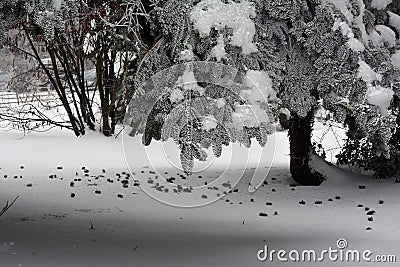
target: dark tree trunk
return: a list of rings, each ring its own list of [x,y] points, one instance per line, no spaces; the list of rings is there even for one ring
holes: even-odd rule
[[[301,185],[307,185],[316,186],[321,184],[324,178],[321,174],[311,169],[310,164],[310,156],[312,152],[311,134],[312,130],[313,116],[313,112],[309,112],[306,117],[302,118],[295,114],[292,114],[289,123],[290,152],[290,171],[293,179]]]
[[[282,129],[284,130],[288,130],[289,128],[289,120],[288,116],[284,113],[280,113],[278,117],[279,121],[279,123]]]
[[[105,84],[107,81],[107,75],[104,68],[103,61],[106,60],[105,55],[105,47],[103,46],[100,52],[97,56],[96,64],[97,86],[99,91],[101,106],[102,125],[102,129],[101,129],[103,134],[108,137],[111,136],[111,129],[109,121],[108,104],[107,98],[108,96],[107,88],[107,84]],[[101,45],[97,45],[98,48]]]

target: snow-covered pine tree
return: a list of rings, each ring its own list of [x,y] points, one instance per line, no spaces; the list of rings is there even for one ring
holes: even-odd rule
[[[264,73],[269,79],[272,89],[279,97],[280,107],[289,109],[291,116],[289,131],[291,155],[291,172],[294,179],[302,185],[319,185],[324,177],[310,166],[312,151],[311,136],[314,111],[321,106],[334,113],[334,119],[343,122],[346,118],[359,117],[378,120],[382,123],[381,127],[373,127],[370,133],[379,136],[383,146],[387,145],[388,135],[392,120],[386,114],[390,97],[376,99],[372,96],[376,94],[390,96],[391,92],[385,79],[380,79],[378,72],[388,72],[390,67],[390,52],[383,46],[376,46],[373,42],[388,42],[389,36],[383,27],[376,27],[373,14],[361,0],[305,0],[287,1],[277,0],[227,1],[216,0],[188,1],[171,0],[163,2],[155,14],[155,24],[165,36],[165,40],[142,73],[143,81],[162,68],[176,63],[185,55],[184,59],[212,62],[221,62],[246,73]],[[173,109],[175,104],[168,96],[161,104],[157,104],[150,117],[148,131],[144,136],[146,145],[154,138],[158,139],[162,138],[162,128],[168,115]],[[181,145],[183,161],[193,158],[194,153],[180,142],[186,138],[184,131],[179,134],[175,133],[164,137],[174,136],[177,142]],[[205,91],[223,98],[222,89],[209,86]],[[235,100],[226,101],[229,105],[225,113],[236,113]],[[153,82],[152,92],[161,92],[157,82]],[[374,66],[375,54],[380,56],[380,64]],[[249,139],[237,139],[249,145]],[[187,94],[172,99],[186,99]],[[191,160],[185,169],[189,170],[192,165]],[[184,106],[177,114],[184,114]],[[143,92],[142,98],[151,95]],[[370,79],[370,74],[376,74],[375,78]],[[213,151],[218,155],[220,148]],[[204,125],[199,122],[197,127]],[[359,127],[367,125],[357,124]],[[219,140],[216,147],[220,147]]]
[[[140,89],[134,97],[127,114],[126,119],[133,128],[132,135],[144,131],[143,140],[147,146],[152,140],[173,138],[181,150],[181,161],[184,171],[190,174],[195,159],[203,160],[207,157],[205,149],[211,147],[216,157],[221,156],[222,146],[227,146],[231,142],[239,142],[249,147],[254,136],[262,146],[267,142],[267,137],[271,130],[273,107],[276,100],[276,96],[270,75],[266,70],[270,65],[262,61],[263,53],[259,53],[255,42],[257,9],[253,4],[247,1],[237,2],[205,1],[174,1],[163,1],[162,5],[154,11],[154,25],[164,36],[147,61],[143,63],[139,78],[136,82]],[[271,50],[266,49],[264,53],[274,56]],[[147,81],[144,86],[140,86],[143,81]],[[258,65],[263,64],[265,68]]]
[[[398,166],[398,138],[396,134],[395,114],[398,114],[398,109],[393,107],[397,101],[393,96],[398,95],[399,73],[395,65],[397,60],[395,29],[398,22],[396,14],[384,9],[389,8],[393,11],[398,11],[399,2],[350,0],[346,1],[330,0],[322,1],[306,1],[308,13],[303,11],[298,17],[289,24],[290,36],[295,36],[292,40],[293,53],[289,53],[284,81],[280,96],[292,114],[292,123],[289,131],[291,150],[291,171],[294,179],[303,184],[318,184],[319,173],[314,173],[307,163],[308,159],[304,144],[310,145],[308,136],[311,132],[310,123],[317,102],[321,103],[324,108],[333,112],[335,120],[341,122],[346,121],[350,127],[349,136],[356,136],[362,146],[369,147],[367,154],[350,146],[350,153],[363,157],[362,161],[394,167]],[[379,16],[378,12],[386,14],[386,24]],[[309,18],[306,14],[312,14]]]
[[[368,37],[369,44],[364,55],[364,62],[359,71],[359,76],[368,86],[366,101],[373,106],[366,106],[358,105],[346,121],[349,128],[347,141],[343,151],[338,157],[338,162],[342,164],[351,164],[374,172],[377,179],[396,175],[399,171],[400,161],[399,155],[400,147],[400,65],[400,44],[399,40],[400,32],[400,3],[396,1],[375,1],[366,1],[366,24],[369,33]]]

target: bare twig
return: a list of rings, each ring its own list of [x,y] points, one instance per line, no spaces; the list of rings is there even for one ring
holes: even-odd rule
[[[95,229],[94,225],[91,219],[90,222],[90,226],[91,224],[90,228],[91,230]]]
[[[118,138],[119,135],[124,131],[125,127],[124,125],[122,128],[115,137],[115,139]]]
[[[0,212],[0,217],[8,210],[12,207],[15,202],[19,197],[18,195],[10,204],[8,200],[5,206],[4,206]]]

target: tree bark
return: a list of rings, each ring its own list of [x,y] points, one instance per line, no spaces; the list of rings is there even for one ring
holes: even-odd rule
[[[290,171],[293,179],[301,185],[313,186],[317,186],[321,184],[324,178],[322,174],[314,170],[310,166],[310,158],[312,151],[311,135],[312,131],[313,116],[313,112],[311,111],[303,118],[295,114],[292,114],[289,123],[290,152]]]
[[[107,111],[108,104],[106,100],[107,98],[106,83],[105,85],[106,80],[106,78],[105,80],[106,75],[103,63],[106,60],[105,55],[106,48],[103,46],[97,56],[96,65],[97,85],[99,92],[101,105],[102,129],[101,129],[103,134],[108,137],[111,136],[111,127],[109,121],[109,117]],[[100,47],[100,44],[97,44],[97,47]]]

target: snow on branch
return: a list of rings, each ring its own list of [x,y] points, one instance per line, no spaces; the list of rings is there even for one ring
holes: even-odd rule
[[[238,3],[230,2],[226,4],[218,0],[204,0],[197,4],[194,8],[190,15],[190,18],[196,28],[202,36],[208,36],[212,28],[218,31],[223,31],[225,27],[233,30],[230,40],[232,45],[242,48],[242,53],[246,55],[258,51],[257,46],[253,43],[253,39],[256,33],[255,23],[250,19],[256,16],[255,7],[247,1],[242,1]],[[225,55],[224,44],[222,39],[219,39],[219,42],[212,53],[219,60]]]
[[[98,12],[99,17],[105,25],[111,28],[125,28],[129,32],[135,35],[136,39],[140,41],[139,33],[142,28],[142,26],[139,20],[142,16],[148,20],[150,19],[150,14],[146,10],[141,0],[125,0],[121,2],[120,7],[124,10],[122,16],[117,21],[113,21],[109,18],[112,17],[113,12],[109,6],[106,7],[105,14]]]

